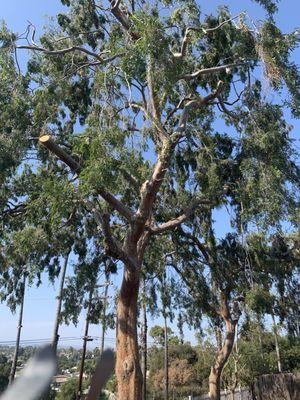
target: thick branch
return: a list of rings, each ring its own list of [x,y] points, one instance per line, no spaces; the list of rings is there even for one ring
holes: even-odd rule
[[[67,165],[68,165],[72,172],[80,174],[81,170],[80,164],[75,160],[60,147],[51,139],[50,135],[44,135],[39,138],[39,142],[44,146],[51,152],[56,155],[56,157]],[[133,216],[132,211],[126,207],[123,203],[113,196],[113,195],[103,188],[100,188],[98,191],[101,196],[111,207],[117,211],[124,217],[130,221]]]
[[[185,31],[185,34],[182,42],[181,49],[180,53],[173,53],[174,58],[179,59],[184,58],[186,55],[188,45],[189,41],[189,35],[192,29],[191,28],[187,28]]]
[[[153,68],[154,68],[153,61],[151,56],[148,57],[147,72],[147,81],[149,93],[149,97],[151,109],[152,118],[157,130],[161,142],[163,142],[168,136],[161,124],[160,121],[160,114],[159,107],[157,99],[157,95],[155,91],[155,88],[153,76],[154,73]]]
[[[81,170],[81,167],[79,163],[75,160],[56,143],[54,142],[50,136],[51,135],[43,135],[39,138],[39,142],[45,147],[52,153],[56,155],[56,157],[60,160],[70,168],[72,172],[77,173],[79,174]]]
[[[238,63],[234,63],[208,68],[198,70],[191,74],[187,74],[183,75],[180,76],[179,79],[190,80],[198,78],[200,76],[209,75],[217,73],[239,67],[240,66],[245,66],[249,63],[245,62],[236,62]]]
[[[105,242],[107,254],[117,259],[119,259],[128,265],[131,265],[134,269],[136,266],[135,260],[132,260],[122,248],[121,244],[118,241],[113,235],[111,231],[110,224],[110,216],[106,213],[102,215],[101,214],[90,200],[85,200],[85,203],[88,209],[94,216],[96,222],[98,226],[102,228],[102,231],[104,235]]]
[[[179,136],[174,136],[164,142],[162,149],[155,166],[150,180],[145,182],[141,189],[141,200],[139,208],[137,212],[137,218],[142,220],[144,225],[148,219],[152,210],[152,207],[155,200],[158,192],[161,186],[167,171],[170,164],[171,158],[176,145],[179,139]]]
[[[221,291],[220,296],[220,314],[226,323],[231,323],[231,315],[228,300],[228,294],[223,291]]]
[[[109,0],[109,1],[111,5],[111,12],[120,23],[126,31],[128,31],[133,40],[138,40],[140,36],[135,32],[132,29],[132,25],[130,21],[125,14],[121,11],[119,7],[120,1],[113,0]]]
[[[223,89],[224,85],[222,81],[218,81],[217,87],[215,91],[211,93],[207,96],[203,98],[199,97],[200,98],[191,99],[187,102],[183,109],[179,122],[179,125],[176,132],[181,133],[185,131],[187,119],[189,115],[189,112],[193,109],[197,107],[200,107],[209,103],[220,95]]]

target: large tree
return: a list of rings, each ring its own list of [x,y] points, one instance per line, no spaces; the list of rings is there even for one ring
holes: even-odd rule
[[[14,210],[23,209],[28,222],[49,227],[49,220],[59,226],[60,221],[66,222],[75,208],[83,216],[92,215],[94,223],[102,229],[107,255],[123,262],[124,270],[117,308],[117,333],[116,370],[119,397],[125,400],[141,398],[142,381],[137,342],[137,304],[142,264],[146,250],[157,236],[188,223],[189,219],[208,215],[214,209],[225,205],[234,209],[244,227],[257,220],[264,225],[279,223],[295,205],[294,194],[299,183],[299,173],[293,159],[293,152],[289,137],[290,128],[284,119],[282,102],[271,102],[264,96],[261,83],[255,76],[262,66],[273,90],[279,92],[286,85],[290,95],[284,101],[284,106],[290,107],[294,116],[299,116],[299,77],[296,66],[290,61],[290,54],[297,44],[297,34],[282,34],[271,15],[276,11],[275,1],[258,1],[268,10],[267,20],[258,27],[245,13],[233,17],[226,7],[218,10],[216,14],[203,17],[196,1],[125,1],[61,0],[70,12],[57,15],[57,24],[50,24],[38,41],[35,27],[31,23],[22,37],[2,31],[3,46],[11,56],[25,49],[32,50],[25,77],[30,88],[29,117],[21,126],[22,137],[28,137],[23,154],[34,154],[35,161],[27,164],[23,157],[7,187],[8,192],[2,214],[13,214],[9,209],[10,196],[15,199]],[[9,128],[18,117],[17,112],[4,118],[3,126]],[[5,138],[15,138],[16,129],[6,129]],[[216,122],[225,119],[227,126],[225,134]]]

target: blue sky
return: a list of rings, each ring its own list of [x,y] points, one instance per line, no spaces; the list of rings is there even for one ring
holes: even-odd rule
[[[56,282],[53,288],[52,284],[45,283],[38,289],[34,288],[28,289],[25,301],[24,318],[22,336],[23,340],[31,339],[50,338],[52,333],[53,320],[55,313],[55,299],[58,283]],[[46,16],[54,16],[58,13],[63,11],[64,9],[59,0],[0,0],[0,18],[6,21],[9,29],[21,33],[26,29],[28,20],[36,26],[39,32],[47,21]],[[250,0],[228,0],[226,1],[220,0],[201,1],[203,13],[209,13],[214,11],[218,5],[229,5],[233,15],[245,11],[256,21],[264,16],[264,10]],[[285,32],[289,32],[298,27],[299,21],[300,5],[299,0],[283,0],[279,6],[279,13],[276,19],[281,29]],[[16,332],[17,320],[17,315],[12,315],[6,306],[0,304],[0,342],[8,340],[14,340]],[[60,333],[62,337],[79,337],[83,335],[84,318],[81,318],[77,328],[70,326],[69,327],[63,326]],[[217,225],[217,234],[222,237],[229,228],[228,218],[224,212],[220,212],[214,215],[219,221]],[[288,114],[287,118],[294,127],[293,137],[297,138],[297,143],[299,147],[299,136],[297,133],[300,127],[299,121],[291,121]],[[100,327],[91,325],[90,335],[100,336]],[[186,339],[193,341],[193,332],[189,331],[188,327],[185,327],[185,335]],[[80,345],[80,340],[76,341],[62,342],[63,345]],[[107,336],[112,339],[106,343],[113,345],[114,332],[108,332]],[[295,51],[295,59],[300,65],[300,50]],[[21,63],[24,59],[24,55],[20,55]],[[71,265],[68,270],[72,270]],[[99,344],[94,342],[93,345]]]

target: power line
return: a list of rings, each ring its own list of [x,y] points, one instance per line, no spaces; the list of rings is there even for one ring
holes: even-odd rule
[[[41,338],[37,339],[24,339],[19,342],[24,345],[37,344],[45,344],[50,343],[52,342],[52,338]],[[83,336],[73,336],[69,337],[61,337],[59,338],[59,342],[63,342],[76,341],[83,340]],[[4,346],[6,345],[10,346],[15,344],[15,339],[11,339],[13,340],[0,340],[0,346]],[[116,343],[116,338],[110,337],[105,337],[105,341],[108,342],[112,343]],[[89,335],[89,337],[93,340],[100,340],[100,336]],[[149,342],[148,340],[148,344],[154,344],[154,342]]]

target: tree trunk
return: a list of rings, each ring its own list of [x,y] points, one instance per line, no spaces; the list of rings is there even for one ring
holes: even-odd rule
[[[226,328],[225,339],[221,350],[218,350],[214,364],[211,369],[209,380],[209,391],[211,400],[220,400],[221,378],[222,371],[232,351],[234,343],[235,335],[235,330],[238,320],[232,320],[230,313],[227,296],[225,293],[221,293],[221,309],[220,313],[224,320]]]
[[[65,256],[65,257],[62,270],[61,273],[61,277],[58,296],[57,297],[57,307],[55,321],[53,333],[52,344],[53,350],[56,355],[57,352],[57,347],[59,338],[59,334],[58,334],[61,316],[62,296],[64,286],[65,278],[68,262],[68,260],[70,252]]]
[[[143,299],[142,303],[143,319],[142,340],[142,348],[143,360],[142,364],[143,384],[143,395],[141,399],[146,400],[147,396],[147,327],[148,329],[147,322],[147,314],[146,293],[146,286],[145,281],[144,279],[143,286]]]
[[[105,286],[104,297],[102,318],[102,330],[101,335],[100,350],[100,354],[101,356],[104,350],[105,339],[106,327],[106,318],[107,300],[108,295],[109,279],[109,274],[106,274]]]
[[[88,337],[89,326],[90,314],[90,310],[93,291],[92,289],[89,294],[88,306],[87,311],[85,327],[84,335],[83,340],[83,349],[81,361],[79,374],[77,391],[76,400],[80,400],[82,397],[82,385],[84,369],[85,360]]]
[[[279,344],[278,339],[278,334],[277,327],[275,319],[273,312],[272,313],[273,327],[275,343],[276,354],[277,358],[278,372],[280,373],[282,372],[282,368],[280,352]]]
[[[118,400],[140,400],[142,396],[142,375],[139,362],[139,357],[137,331],[137,303],[139,288],[139,270],[135,270],[125,265],[124,273],[117,308],[116,350],[116,375],[118,387]]]
[[[9,384],[12,384],[14,380],[17,364],[19,351],[20,343],[20,339],[22,326],[23,316],[24,302],[25,294],[26,278],[26,274],[23,275],[23,280],[21,290],[21,299],[19,317],[17,331],[15,350],[12,364],[9,379]]]
[[[256,317],[257,323],[257,328],[259,343],[260,356],[263,361],[264,358],[263,349],[262,332],[262,323],[261,318],[258,314]]]

